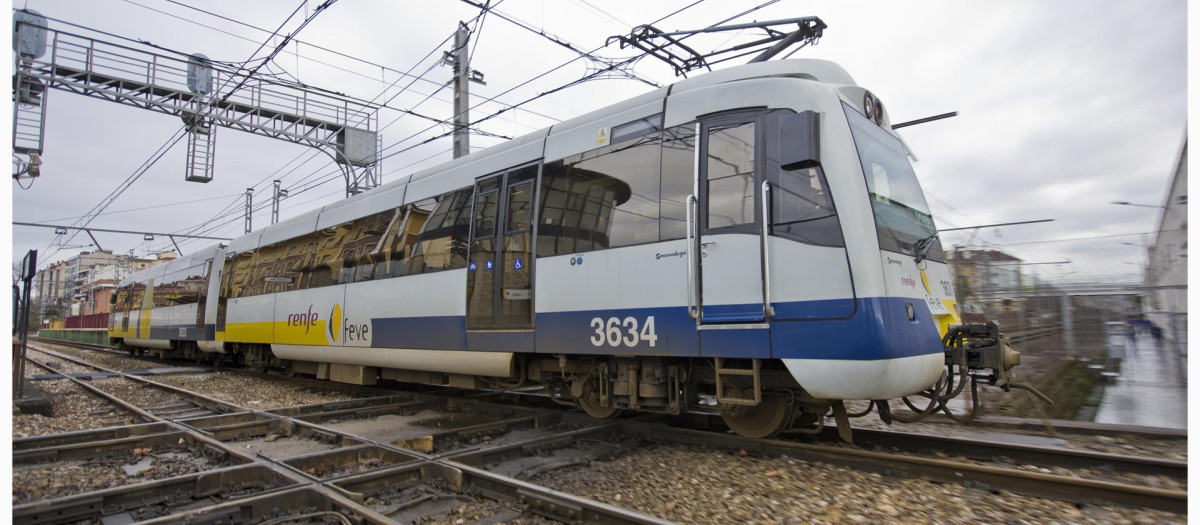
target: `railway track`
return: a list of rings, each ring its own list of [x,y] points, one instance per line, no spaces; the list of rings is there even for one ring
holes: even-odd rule
[[[515,394],[454,395],[402,392],[325,404],[258,410],[106,368],[106,372],[189,399],[185,404],[127,408],[145,422],[137,425],[14,441],[14,462],[25,464],[61,457],[50,452],[66,448],[75,458],[114,447],[146,448],[165,439],[203,444],[231,459],[218,472],[233,486],[246,486],[245,495],[204,505],[193,499],[153,511],[174,514],[183,509],[198,522],[215,522],[235,511],[265,518],[276,508],[294,508],[297,501],[315,513],[340,512],[368,523],[389,523],[454,510],[490,520],[549,518],[567,522],[656,523],[661,518],[547,488],[529,481],[650,447],[697,447],[759,457],[784,456],[812,463],[841,465],[895,479],[925,479],[987,491],[1002,491],[1085,504],[1109,504],[1186,513],[1186,489],[1162,488],[1136,483],[1138,476],[1161,476],[1183,483],[1187,464],[1155,459],[883,431],[856,430],[856,442],[869,448],[798,440],[749,440],[717,431],[670,427],[655,417],[600,422],[556,409],[518,407]],[[55,500],[53,507],[71,509],[70,516],[94,517],[124,501],[155,501],[156,490],[144,483]],[[35,502],[15,508],[14,517],[20,523],[64,522],[44,519],[45,502]],[[1081,469],[1087,475],[1100,463],[1112,479],[1046,473],[1044,468]],[[187,481],[154,481],[165,487],[196,486],[207,474],[188,474]],[[713,416],[692,416],[702,427],[720,429]],[[84,360],[57,353],[56,359],[101,369]],[[107,506],[95,511],[98,493]]]

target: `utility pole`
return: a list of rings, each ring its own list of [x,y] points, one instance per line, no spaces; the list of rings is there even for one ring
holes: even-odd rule
[[[470,101],[469,96],[469,82],[477,82],[485,86],[483,73],[470,69],[469,58],[469,50],[470,32],[468,26],[464,22],[460,21],[455,37],[453,50],[444,52],[443,62],[453,67],[455,72],[454,79],[453,158],[458,158],[469,154],[469,127],[470,123],[469,114]]]
[[[287,189],[281,189],[281,180],[274,180],[274,192],[272,204],[272,213],[271,224],[276,224],[279,219],[279,205],[282,198],[286,198],[288,193]]]
[[[252,224],[253,188],[247,188],[246,193],[244,227],[244,233],[249,234],[252,230]]]

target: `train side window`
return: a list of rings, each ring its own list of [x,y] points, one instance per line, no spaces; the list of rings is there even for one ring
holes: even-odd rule
[[[686,198],[693,193],[695,156],[695,131],[696,125],[694,122],[667,129],[664,133],[661,157],[660,236],[661,240],[680,239],[686,237]]]
[[[780,158],[784,157],[779,145],[789,143],[778,135],[782,132],[781,119],[791,115],[792,111],[781,110],[768,113],[765,123],[764,158],[765,177],[773,185],[771,195],[771,234],[810,244],[841,247],[845,245],[839,222],[823,169],[818,165],[788,170],[780,168]]]
[[[421,213],[428,213],[427,219],[417,218],[406,227],[410,231],[420,232],[411,238],[411,256],[404,261],[402,275],[434,272],[444,270],[465,268],[471,220],[471,198],[473,194],[473,188],[466,188],[446,193],[436,198],[436,204],[428,204],[429,210],[419,206]]]
[[[659,241],[659,185],[661,132],[644,134],[622,142],[546,164],[543,171],[543,191],[540,199],[538,256],[548,256],[654,242]]]
[[[839,222],[829,194],[822,170],[817,167],[794,170],[781,170],[778,185],[772,196],[772,223],[773,233],[790,237],[801,242],[829,246],[844,246]]]

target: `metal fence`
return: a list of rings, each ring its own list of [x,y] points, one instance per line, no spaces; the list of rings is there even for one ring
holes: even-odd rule
[[[94,314],[70,317],[65,320],[65,328],[70,329],[99,329],[108,327],[109,313]]]
[[[1187,330],[1186,283],[1147,282],[1145,247],[1136,236],[1115,236],[1094,239],[1066,240],[952,248],[947,254],[954,276],[960,311],[967,321],[995,321],[1020,350],[1051,356],[1069,356],[1101,361],[1120,360],[1122,352],[1132,344],[1152,343],[1185,360],[1187,353]]]

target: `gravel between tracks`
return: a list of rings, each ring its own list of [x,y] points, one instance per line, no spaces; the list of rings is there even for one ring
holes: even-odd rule
[[[136,421],[133,415],[66,379],[39,381],[34,384],[53,404],[53,417],[14,412],[12,417],[13,437],[17,438],[101,428],[106,427],[132,424]]]
[[[247,408],[262,410],[350,400],[378,395],[365,392],[356,392],[317,388],[271,377],[257,377],[227,372],[195,374],[176,374],[153,377],[152,380],[200,393]]]
[[[185,404],[190,403],[189,399],[182,396],[122,377],[116,377],[96,380],[92,382],[96,387],[140,408],[158,407]]]
[[[53,365],[55,371],[66,374],[78,374],[96,372],[94,368],[79,365],[45,353],[29,348],[26,355],[30,359],[44,364]],[[28,363],[25,369],[25,377],[32,377],[38,375],[44,375],[53,373],[36,364]]]
[[[933,522],[1040,523],[1153,524],[1186,522],[1186,516],[1151,510],[1087,505],[1080,508],[1070,503],[974,489],[916,479],[889,478],[852,469],[782,457],[763,458],[677,445],[650,445],[608,462],[595,462],[585,467],[564,469],[532,478],[534,483],[682,523],[826,523]]]
[[[51,498],[60,497],[158,479],[163,479],[226,466],[229,462],[221,457],[198,450],[190,450],[183,446],[136,449],[86,461],[77,461],[50,464],[18,465],[13,470],[13,489],[12,500],[14,504]]]
[[[956,423],[927,421],[912,423],[895,423],[890,426],[878,418],[877,413],[873,411],[870,415],[850,420],[854,427],[953,437],[971,438],[981,432],[995,432],[1061,439],[1066,448],[1122,455],[1143,456],[1176,461],[1187,461],[1187,439],[1150,439],[1129,435],[1098,436],[1061,432],[1057,436],[1050,434],[1048,430],[1038,431],[1025,429],[1007,428],[974,427]],[[865,401],[846,401],[848,412],[860,411],[866,407]],[[898,401],[892,401],[892,412],[908,415],[910,410]],[[835,425],[833,418],[828,418],[826,424]]]
[[[1125,483],[1170,490],[1187,491],[1187,480],[1164,476],[1140,474],[1116,471],[1105,465],[1098,465],[1094,468],[1080,468],[1046,467],[1033,464],[1018,464],[996,461],[985,461],[947,454],[937,451],[926,451],[916,452],[908,450],[899,450],[889,447],[883,447],[879,450],[889,453],[913,457],[923,457],[1011,469],[1028,472],[1035,472],[1075,478]],[[844,443],[830,443],[829,446],[858,449],[862,447]]]
[[[68,355],[111,370],[122,371],[160,368],[170,366],[156,361],[126,357],[109,352],[67,346],[39,341],[37,345],[58,353]]]

